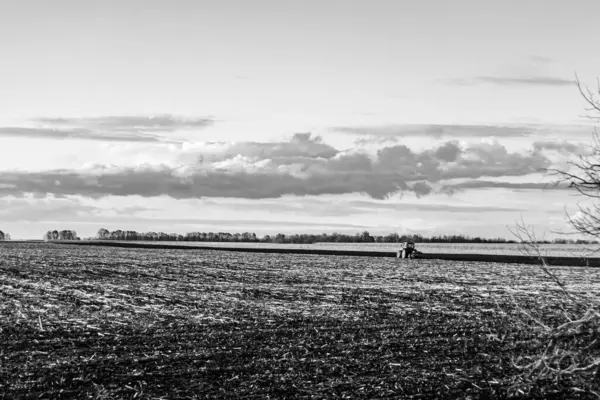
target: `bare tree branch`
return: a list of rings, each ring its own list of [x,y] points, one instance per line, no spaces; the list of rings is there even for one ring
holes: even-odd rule
[[[579,155],[575,161],[570,161],[566,170],[555,168],[545,169],[546,173],[556,179],[555,184],[566,184],[571,188],[575,189],[576,194],[597,202],[595,204],[583,206],[578,203],[578,211],[574,216],[565,211],[566,220],[576,233],[591,237],[600,238],[600,137],[598,130],[594,128],[591,145],[588,146],[590,153]],[[576,73],[575,78],[576,85],[587,106],[586,111],[598,114],[597,116],[586,116],[592,119],[600,119],[600,78],[597,82],[597,93],[593,92],[588,86],[582,84]],[[525,233],[517,230],[517,233]]]

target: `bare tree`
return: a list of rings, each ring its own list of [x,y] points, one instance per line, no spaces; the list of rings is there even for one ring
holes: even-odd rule
[[[515,229],[508,229],[521,243],[523,254],[539,258],[541,271],[562,291],[563,299],[569,305],[566,309],[561,301],[556,303],[557,311],[554,321],[542,321],[523,308],[513,299],[514,303],[525,319],[534,322],[529,329],[533,329],[532,349],[537,350],[534,354],[513,359],[513,366],[519,370],[520,374],[514,378],[518,384],[526,384],[545,379],[556,380],[563,378],[580,378],[580,382],[589,382],[575,389],[600,399],[600,393],[593,390],[597,388],[597,380],[600,374],[600,300],[593,294],[587,296],[580,293],[574,293],[569,290],[566,284],[546,262],[546,258],[541,249],[533,225],[527,225],[522,219],[516,225]],[[522,321],[516,321],[520,327],[528,326]]]
[[[557,312],[553,319],[543,320],[533,315],[515,302],[525,320],[533,321],[533,339],[529,341],[532,345],[533,354],[521,357],[513,361],[515,367],[522,372],[516,378],[517,382],[529,383],[546,379],[558,380],[564,378],[577,380],[583,387],[575,389],[600,399],[600,395],[597,391],[600,374],[600,301],[593,293],[576,293],[570,290],[567,283],[557,274],[558,270],[548,265],[541,248],[533,226],[527,224],[522,220],[516,223],[515,229],[509,229],[521,244],[524,254],[539,258],[541,270],[559,289],[563,299],[556,301]],[[595,128],[593,134],[593,141],[588,152],[578,156],[577,160],[570,162],[568,170],[556,169],[548,169],[549,174],[557,178],[557,183],[567,183],[580,195],[590,201],[585,205],[578,204],[578,211],[576,215],[566,214],[568,221],[575,233],[600,238],[600,135]],[[595,92],[585,85],[576,76],[576,84],[587,105],[588,118],[595,121],[600,121],[600,79]],[[522,328],[527,325],[521,322]]]
[[[588,154],[579,155],[577,160],[569,162],[570,170],[564,170],[552,168],[547,170],[550,175],[557,178],[557,183],[566,183],[580,195],[592,201],[592,205],[584,205],[578,204],[578,212],[574,215],[565,212],[569,223],[576,233],[594,237],[600,238],[600,135],[595,127],[593,133],[593,141],[589,148]],[[588,86],[582,84],[576,75],[576,85],[587,105],[586,110],[588,114],[584,116],[595,121],[600,121],[600,78],[597,82],[596,90],[592,91]]]

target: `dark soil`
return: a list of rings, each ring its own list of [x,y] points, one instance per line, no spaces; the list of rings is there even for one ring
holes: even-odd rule
[[[552,320],[562,294],[533,266],[382,258],[251,253],[196,250],[158,250],[18,243],[0,245],[0,398],[420,398],[588,398],[594,383],[576,381],[540,382],[533,386],[519,386],[511,360],[536,350],[531,332],[516,322],[520,317],[515,303],[541,319]],[[596,269],[557,267],[554,271],[575,291],[598,297],[600,272]]]

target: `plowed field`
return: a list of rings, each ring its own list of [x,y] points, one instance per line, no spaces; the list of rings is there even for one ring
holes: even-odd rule
[[[510,360],[534,351],[534,336],[526,327],[513,323],[523,317],[517,305],[538,318],[551,321],[563,299],[557,288],[534,266],[382,258],[221,252],[216,251],[125,249],[66,245],[5,243],[0,245],[0,398],[467,398],[501,398],[512,395],[564,398],[586,397],[573,389],[582,386],[575,380],[542,383],[528,393],[511,387],[516,371]],[[597,299],[600,294],[600,269],[556,267],[551,269],[567,284],[570,291]]]

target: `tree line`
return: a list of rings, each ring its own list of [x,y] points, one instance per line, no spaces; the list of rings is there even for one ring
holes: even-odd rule
[[[247,232],[239,233],[217,232],[191,232],[184,235],[180,234],[159,232],[140,232],[129,230],[118,230],[112,231],[102,228],[97,233],[95,239],[100,240],[154,241],[180,241],[203,242],[251,242],[287,244],[338,243],[398,243],[405,242],[428,243],[516,243],[516,241],[502,238],[485,238],[460,235],[442,235],[427,237],[417,234],[410,235],[394,233],[386,235],[373,236],[367,231],[353,235],[334,232],[330,234],[325,233],[319,234],[285,234],[281,233],[259,237],[255,233]],[[544,241],[539,243],[582,244],[597,243],[594,241],[557,239],[553,241]]]
[[[217,232],[191,232],[184,235],[180,234],[159,232],[139,232],[131,230],[116,230],[112,231],[102,228],[97,233],[95,237],[89,239],[103,240],[150,241],[179,241],[202,242],[245,242],[287,244],[340,243],[400,243],[404,242],[427,243],[515,243],[518,241],[501,238],[489,238],[473,237],[462,235],[440,235],[428,237],[417,234],[412,235],[393,233],[386,235],[373,236],[367,231],[353,235],[334,232],[330,234],[325,233],[319,234],[285,234],[281,233],[259,237],[255,233],[247,232],[239,233]],[[47,241],[58,240],[82,240],[74,230],[49,230],[44,235],[43,239]],[[543,240],[537,243],[544,244],[598,244],[598,240],[590,240],[558,238],[553,240]],[[11,235],[0,230],[0,241],[11,240]]]
[[[54,230],[50,230],[46,232],[44,236],[44,240],[48,241],[57,240],[80,240],[80,239],[77,235],[77,233],[73,230],[60,230],[62,231]]]

